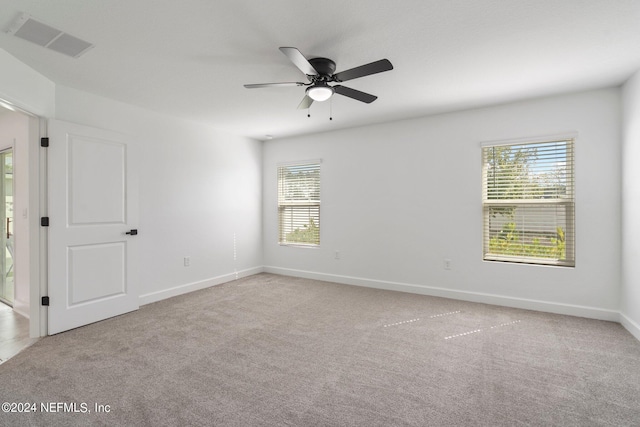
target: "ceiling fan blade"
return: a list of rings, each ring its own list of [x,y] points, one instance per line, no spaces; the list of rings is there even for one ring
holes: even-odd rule
[[[313,103],[313,99],[307,95],[305,95],[305,96],[297,108],[300,109],[308,109],[311,105]]]
[[[335,85],[337,86],[333,86],[335,93],[352,98],[365,103],[370,103],[376,100],[378,97],[373,95],[340,85]]]
[[[251,84],[245,84],[244,87],[247,88],[254,88],[275,87],[285,87],[298,86],[302,86],[306,85],[305,83],[297,82],[284,82],[280,83],[273,83]]]
[[[382,72],[388,71],[393,69],[393,66],[390,61],[386,59],[381,60],[377,61],[347,70],[335,74],[334,77],[336,81],[341,82],[350,80]]]
[[[315,68],[311,64],[297,48],[293,47],[279,47],[280,51],[286,55],[293,63],[297,67],[306,75],[317,75],[319,74]]]

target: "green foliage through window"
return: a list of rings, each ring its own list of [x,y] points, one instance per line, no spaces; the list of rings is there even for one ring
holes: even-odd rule
[[[557,227],[555,235],[543,237],[539,236],[533,237],[527,237],[526,233],[516,231],[516,223],[506,223],[500,233],[492,237],[489,242],[489,252],[493,254],[498,254],[514,256],[522,256],[538,258],[566,259],[566,250],[565,233],[562,227]]]
[[[312,217],[310,223],[297,228],[293,231],[286,234],[286,242],[291,242],[313,244],[318,244],[319,240],[319,228],[315,223]]]

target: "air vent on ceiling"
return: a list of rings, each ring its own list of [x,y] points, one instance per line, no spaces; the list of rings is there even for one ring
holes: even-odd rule
[[[93,47],[94,45],[36,20],[26,13],[21,13],[7,32],[12,35],[66,55],[77,58]]]

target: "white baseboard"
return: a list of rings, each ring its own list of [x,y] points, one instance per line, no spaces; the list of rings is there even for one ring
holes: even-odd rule
[[[623,313],[619,313],[620,318],[619,320],[623,327],[629,331],[636,339],[640,340],[640,325],[632,320],[624,314]]]
[[[30,318],[29,305],[29,304],[17,299],[14,301],[13,308],[14,312],[18,313],[19,314],[28,319]]]
[[[139,305],[141,306],[169,298],[184,294],[218,285],[245,277],[257,274],[263,272],[263,267],[261,266],[230,273],[200,281],[181,285],[167,289],[145,294],[139,296]]]
[[[265,266],[263,271],[269,273],[306,278],[358,286],[397,291],[447,298],[489,304],[560,314],[619,322],[620,318],[620,312],[613,310],[609,310],[591,307],[503,296],[491,294],[456,290],[429,286],[386,281],[322,273],[269,266]]]

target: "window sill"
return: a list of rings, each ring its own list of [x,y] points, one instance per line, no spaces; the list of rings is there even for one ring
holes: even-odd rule
[[[523,257],[514,257],[495,255],[490,255],[488,254],[484,256],[483,261],[492,262],[498,262],[514,264],[522,264],[538,266],[565,267],[575,268],[575,262],[543,258]]]
[[[287,243],[279,242],[278,244],[279,246],[292,247],[302,248],[311,249],[318,248],[321,246],[318,244],[314,244],[294,243]]]

